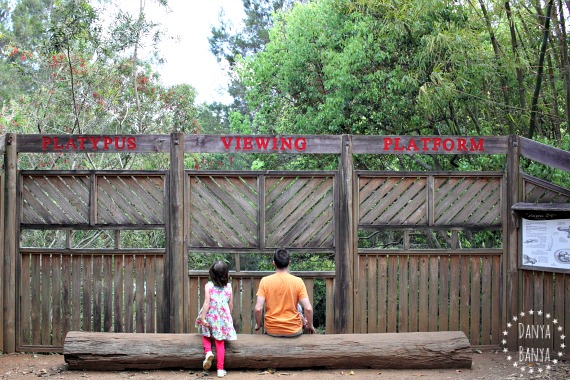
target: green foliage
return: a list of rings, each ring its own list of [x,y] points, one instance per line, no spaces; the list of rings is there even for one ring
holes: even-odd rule
[[[153,69],[152,63],[137,59],[137,49],[145,44],[145,38],[151,38],[153,44],[158,42],[162,33],[158,25],[147,21],[142,8],[136,18],[120,11],[116,12],[104,8],[109,2],[96,3],[83,0],[64,0],[53,2],[46,0],[20,0],[9,14],[8,20],[2,24],[2,39],[3,53],[0,57],[0,79],[9,77],[13,85],[0,88],[0,128],[3,132],[64,134],[69,133],[96,134],[142,134],[146,133],[167,134],[173,131],[196,132],[199,128],[195,103],[196,91],[190,84],[167,87],[161,84],[159,76]],[[26,156],[21,161],[21,168],[93,169],[122,169],[126,168],[163,169],[167,163],[162,155],[122,154],[110,155],[62,155]],[[101,14],[111,14],[111,23],[104,23]],[[5,26],[11,23],[12,29]]]
[[[422,2],[407,1],[397,6],[382,0],[318,0],[298,5],[274,15],[268,41],[263,50],[238,56],[235,61],[235,72],[247,90],[245,99],[250,109],[230,119],[233,131],[275,134],[299,133],[316,134],[477,135],[525,134],[530,117],[528,105],[531,95],[529,91],[536,79],[533,65],[538,55],[530,49],[540,41],[541,28],[529,28],[533,15],[520,8],[513,12],[513,24],[519,40],[515,42],[505,20],[504,3],[466,4],[441,0]],[[437,170],[504,170],[504,157],[470,156],[377,158],[362,155],[356,163],[359,169]],[[557,146],[567,147],[568,121],[564,119],[562,104],[567,104],[563,67],[555,66],[557,50],[553,47],[550,63],[550,86],[544,88],[539,108],[543,136]],[[267,159],[257,160],[257,167],[274,167]]]

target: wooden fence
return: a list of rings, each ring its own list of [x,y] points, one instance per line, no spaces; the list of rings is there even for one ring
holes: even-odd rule
[[[536,270],[537,271],[525,270],[521,272],[520,288],[521,292],[521,302],[519,309],[524,312],[535,311],[541,311],[541,314],[536,313],[531,317],[526,315],[525,322],[537,325],[550,325],[556,327],[560,326],[565,330],[561,332],[554,329],[552,333],[551,345],[543,348],[549,348],[554,356],[559,351],[564,340],[561,336],[568,335],[570,323],[570,273],[558,273]],[[529,203],[570,203],[570,191],[537,178],[525,174],[521,175],[522,201]],[[526,339],[533,340],[523,336],[520,340],[520,345],[532,347],[532,343],[525,344]],[[558,320],[558,326],[551,325],[546,318],[547,315],[551,316],[551,320]],[[516,313],[505,317],[508,321],[517,316]],[[568,351],[566,351],[566,358],[568,358]],[[538,346],[543,342],[538,342]]]
[[[223,255],[232,266],[231,276],[235,299],[233,317],[239,333],[253,333],[253,307],[257,285],[267,271],[249,268],[246,258],[251,255],[268,259],[275,248],[286,247],[303,255],[332,257],[334,271],[296,271],[304,280],[317,312],[323,317],[318,328],[325,333],[430,331],[463,330],[475,346],[501,347],[501,332],[510,316],[528,308],[539,308],[564,321],[566,335],[570,334],[570,272],[531,271],[519,269],[519,227],[510,207],[517,202],[570,204],[570,191],[526,175],[520,171],[520,157],[570,172],[570,153],[517,137],[305,136],[245,136],[185,135],[179,133],[168,136],[125,136],[121,137],[10,135],[0,137],[0,144],[5,152],[4,195],[0,200],[4,258],[1,262],[2,344],[4,351],[61,351],[65,334],[71,330],[149,333],[160,332],[195,332],[194,321],[203,300],[202,290],[208,274],[192,260]],[[166,171],[30,171],[17,169],[18,153],[58,152],[68,147],[101,153],[116,153],[130,145],[135,153],[170,153],[171,167]],[[198,153],[255,153],[339,154],[338,171],[301,172],[245,172],[197,171],[184,169],[184,155]],[[505,154],[506,171],[466,173],[434,172],[378,172],[353,170],[353,154],[411,154]],[[516,349],[520,339],[510,336],[509,348]],[[116,139],[129,144],[113,144]]]
[[[501,281],[504,250],[501,235],[504,207],[504,173],[385,173],[357,172],[358,194],[358,228],[362,235],[376,236],[373,241],[365,240],[366,247],[359,247],[356,273],[359,297],[355,299],[355,320],[361,321],[355,328],[360,332],[448,331],[463,330],[473,345],[497,344],[500,338],[501,324],[500,314],[503,289]],[[491,236],[498,231],[499,240],[494,247],[476,243],[474,236],[486,233]]]

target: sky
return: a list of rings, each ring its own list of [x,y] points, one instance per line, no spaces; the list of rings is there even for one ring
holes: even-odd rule
[[[156,6],[152,0],[144,0],[147,18],[162,25],[168,36],[178,37],[176,42],[171,39],[164,39],[159,46],[159,50],[167,62],[158,69],[164,85],[172,85],[185,83],[193,85],[197,91],[196,103],[219,101],[225,103],[231,102],[231,98],[227,95],[226,91],[228,80],[221,65],[209,50],[208,39],[212,25],[217,27],[220,10],[223,10],[227,19],[231,20],[234,26],[240,28],[244,17],[242,0],[168,0],[168,6],[169,10]],[[138,11],[139,0],[122,0],[121,5],[128,11]]]

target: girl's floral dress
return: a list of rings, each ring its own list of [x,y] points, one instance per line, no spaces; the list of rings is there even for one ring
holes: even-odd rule
[[[199,313],[194,325],[201,328],[203,336],[208,337],[212,337],[217,340],[236,340],[237,338],[229,306],[229,302],[232,290],[230,282],[224,288],[213,286],[210,287],[210,307],[206,315],[206,321],[211,325],[208,327],[203,326],[200,319],[201,309]]]

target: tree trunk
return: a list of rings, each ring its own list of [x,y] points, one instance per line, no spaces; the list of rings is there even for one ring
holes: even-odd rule
[[[540,93],[544,68],[544,62],[548,40],[550,24],[550,18],[553,0],[549,0],[546,8],[542,42],[539,56],[537,76],[535,87],[532,99],[531,114],[528,136],[529,140],[533,138],[537,125],[538,105],[538,101]]]
[[[471,368],[472,362],[470,342],[462,331],[446,332],[385,333],[357,334],[305,335],[294,338],[279,338],[256,334],[239,334],[236,341],[226,342],[225,369],[308,368],[367,368],[418,369]],[[67,334],[64,345],[64,358],[70,370],[109,370],[178,368],[201,369],[204,356],[201,334],[147,334],[125,333],[97,333],[72,331]]]

